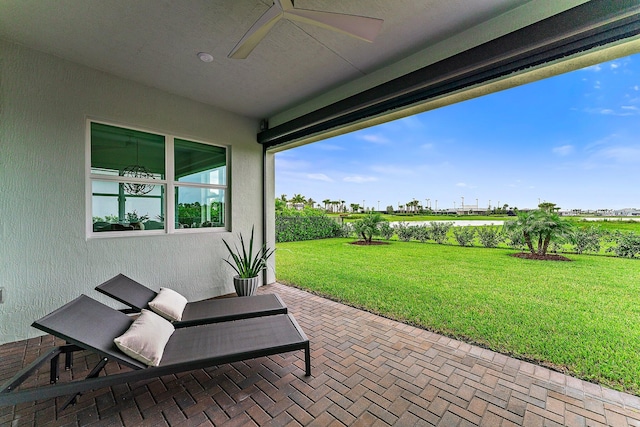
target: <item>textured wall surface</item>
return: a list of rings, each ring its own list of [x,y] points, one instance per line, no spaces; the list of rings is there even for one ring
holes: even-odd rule
[[[96,285],[119,273],[123,273],[156,290],[162,286],[174,288],[192,300],[233,292],[232,270],[221,260],[227,256],[221,239],[234,240],[239,232],[248,233],[255,223],[258,238],[262,237],[262,148],[255,142],[257,122],[217,109],[0,40],[0,286],[5,290],[4,303],[0,304],[0,344],[42,334],[30,326],[33,321],[83,293],[114,306],[118,306],[94,291]],[[229,224],[233,232],[214,232],[195,234],[88,239],[85,233],[85,199],[86,121],[87,117],[230,146],[231,153],[231,212]]]

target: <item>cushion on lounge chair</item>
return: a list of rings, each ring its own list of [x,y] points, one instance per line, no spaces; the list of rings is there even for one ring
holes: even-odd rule
[[[121,351],[127,355],[150,366],[158,366],[162,358],[165,347],[169,339],[175,330],[172,324],[165,319],[151,311],[143,309],[140,315],[131,325],[129,329],[122,335],[114,339],[114,342]]]
[[[286,314],[288,310],[285,304],[277,294],[262,294],[249,297],[212,299],[188,302],[184,308],[180,321],[172,321],[175,329],[219,322],[281,314]],[[139,311],[144,308],[148,308],[149,304],[158,294],[140,283],[122,274],[118,275],[97,286],[96,290],[130,307],[135,311]]]
[[[177,292],[171,289],[161,287],[157,296],[147,304],[154,312],[171,321],[181,321],[184,309],[188,302],[186,298]]]

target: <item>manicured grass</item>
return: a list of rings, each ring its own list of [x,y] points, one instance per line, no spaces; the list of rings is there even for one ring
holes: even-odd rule
[[[404,222],[427,221],[445,221],[468,220],[487,220],[504,221],[516,218],[516,217],[504,215],[426,215],[414,215],[410,214],[404,215],[396,215],[382,214],[382,217],[388,221],[393,222]],[[354,221],[358,218],[362,218],[365,214],[350,214],[343,217],[346,222]],[[329,214],[329,216],[342,216],[338,214]]]
[[[583,255],[569,255],[573,262],[530,261],[509,256],[513,250],[455,246],[393,241],[388,245],[366,246],[351,245],[352,239],[328,239],[314,241],[283,243],[277,245],[276,260],[278,281],[297,286],[354,306],[520,358],[533,361],[591,381],[640,395],[640,260]]]
[[[609,220],[593,221],[580,221],[576,220],[576,225],[581,227],[598,226],[603,230],[610,231],[633,232],[640,233],[640,221]]]

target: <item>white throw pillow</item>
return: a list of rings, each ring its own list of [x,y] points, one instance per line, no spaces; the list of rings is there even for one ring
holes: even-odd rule
[[[141,313],[124,334],[114,339],[116,346],[124,353],[129,356],[150,366],[158,366],[161,360],[165,346],[175,329],[172,324],[165,319],[149,310],[143,309]]]
[[[187,299],[179,293],[168,288],[160,288],[158,295],[153,300],[148,303],[149,307],[156,313],[171,321],[180,321],[182,318],[182,314],[187,303]]]

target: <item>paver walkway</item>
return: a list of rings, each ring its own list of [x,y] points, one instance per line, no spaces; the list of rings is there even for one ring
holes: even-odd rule
[[[275,292],[281,296],[311,340],[313,376],[305,377],[302,351],[290,353],[97,390],[84,394],[77,405],[59,413],[53,400],[0,408],[0,425],[79,426],[300,426],[433,426],[640,426],[640,398],[581,381],[541,367],[390,320],[279,284],[262,287],[259,292]],[[0,381],[6,380],[26,361],[33,360],[42,349],[54,345],[54,340],[48,336],[0,346]],[[75,361],[74,374],[79,376],[96,362],[97,358],[81,354]],[[113,373],[121,368],[110,362],[106,371]],[[46,382],[49,372],[43,372],[39,377]]]

